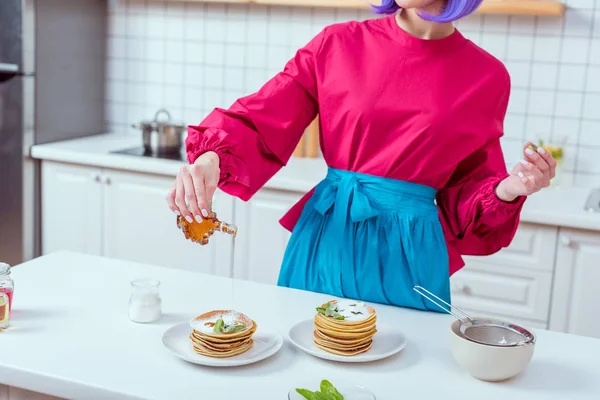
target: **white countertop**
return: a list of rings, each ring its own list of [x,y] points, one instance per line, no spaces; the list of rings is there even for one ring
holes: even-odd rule
[[[409,344],[402,352],[386,360],[365,364],[343,364],[318,359],[295,349],[286,338],[289,328],[299,321],[313,318],[315,305],[328,301],[329,296],[242,281],[237,281],[198,273],[62,252],[42,257],[15,267],[12,273],[16,283],[12,327],[0,335],[0,383],[65,398],[86,399],[195,399],[235,399],[284,400],[289,389],[312,379],[344,380],[363,385],[373,391],[378,400],[418,399],[510,399],[514,400],[597,399],[600,392],[600,340],[539,330],[535,354],[527,370],[517,378],[503,383],[485,383],[472,378],[454,363],[449,349],[448,330],[452,316],[378,305],[378,320],[398,325],[406,336]],[[280,332],[286,339],[283,348],[271,358],[249,366],[221,369],[193,365],[176,358],[162,346],[161,337],[166,329],[205,311],[230,307],[238,309],[257,321],[258,325]],[[160,279],[164,316],[160,322],[149,324],[136,324],[128,320],[129,281],[141,277]]]
[[[130,148],[143,145],[138,135],[109,133],[73,140],[33,146],[30,152],[34,158],[108,168],[171,176],[175,176],[184,162],[176,161],[110,153],[113,151]],[[589,213],[584,210],[584,205],[591,188],[584,187],[561,186],[554,188],[550,187],[530,197],[525,204],[521,216],[521,221],[526,222],[600,231],[600,213]],[[305,192],[309,190],[326,175],[326,165],[321,160],[292,158],[286,167],[274,176],[265,187],[284,190]]]

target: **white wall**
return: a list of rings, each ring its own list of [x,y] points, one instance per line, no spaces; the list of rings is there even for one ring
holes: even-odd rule
[[[109,8],[107,102],[109,127],[114,130],[129,130],[129,124],[152,117],[158,108],[166,107],[175,118],[189,124],[198,123],[214,106],[227,107],[237,98],[255,90],[282,67],[295,51],[325,26],[334,22],[375,17],[366,11],[169,2],[149,0],[111,0]],[[512,75],[513,86],[503,142],[507,161],[517,161],[523,141],[540,138],[551,140],[567,139],[564,170],[572,172],[575,184],[600,184],[600,0],[568,0],[569,9],[565,18],[486,16],[474,15],[456,24],[463,34],[504,61]]]

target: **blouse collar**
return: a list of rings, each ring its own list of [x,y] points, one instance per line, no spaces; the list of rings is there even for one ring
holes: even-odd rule
[[[455,28],[452,34],[443,38],[437,39],[425,39],[419,38],[408,33],[399,26],[396,20],[396,14],[392,14],[384,18],[394,38],[405,47],[411,50],[417,51],[438,53],[455,51],[461,48],[466,43],[466,38]]]

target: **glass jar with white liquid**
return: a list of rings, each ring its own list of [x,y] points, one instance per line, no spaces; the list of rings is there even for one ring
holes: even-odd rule
[[[131,282],[132,291],[129,303],[129,317],[131,321],[139,323],[147,323],[159,320],[162,314],[162,301],[159,292],[160,281],[149,279],[143,279],[141,280],[135,280]]]

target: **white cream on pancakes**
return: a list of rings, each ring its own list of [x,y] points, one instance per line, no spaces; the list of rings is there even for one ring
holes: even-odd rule
[[[338,300],[335,304],[337,307],[337,312],[344,317],[344,320],[351,321],[361,321],[367,319],[371,314],[371,312],[364,302],[351,300]]]

